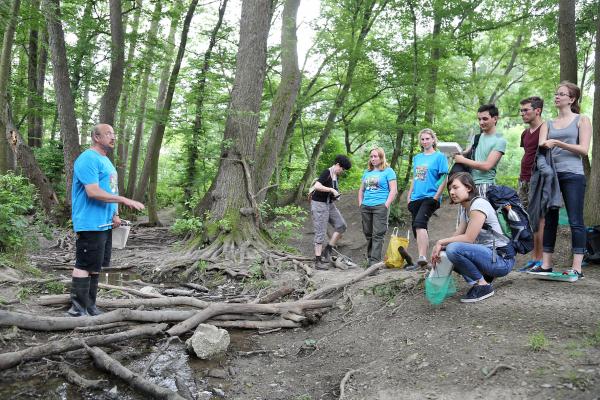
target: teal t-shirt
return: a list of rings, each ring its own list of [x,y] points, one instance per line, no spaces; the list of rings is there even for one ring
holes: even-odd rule
[[[486,161],[491,151],[498,151],[505,154],[507,142],[498,131],[497,133],[490,135],[483,133],[481,134],[478,145],[475,151],[474,161]],[[496,166],[487,171],[480,171],[472,168],[472,174],[475,184],[484,184],[488,183],[491,184],[495,183],[496,170]]]
[[[373,206],[384,204],[389,196],[390,190],[389,182],[396,180],[396,176],[395,172],[392,168],[388,167],[383,170],[374,169],[373,171],[366,170],[361,178],[364,189],[362,205]]]
[[[411,201],[415,201],[421,199],[435,196],[444,175],[448,173],[448,162],[445,156],[440,151],[436,151],[430,154],[421,153],[416,155],[413,160],[413,190],[411,194]]]
[[[91,149],[87,149],[75,160],[72,190],[72,219],[75,232],[86,231],[103,231],[113,228],[109,225],[112,221],[112,217],[117,212],[117,204],[100,201],[89,198],[85,190],[85,185],[97,183],[101,189],[111,194],[118,195],[118,185],[117,172],[115,168],[108,157],[102,155]]]

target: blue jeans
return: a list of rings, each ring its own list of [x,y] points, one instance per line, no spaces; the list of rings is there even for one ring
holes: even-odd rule
[[[586,246],[586,229],[584,223],[583,217],[586,182],[584,175],[565,172],[558,172],[557,175],[561,192],[567,212],[571,232],[572,254],[585,254]],[[543,239],[543,251],[546,253],[554,253],[559,216],[559,209],[553,209],[546,212]]]
[[[456,272],[465,277],[467,281],[476,281],[482,278],[484,275],[488,277],[501,277],[506,275],[511,271],[515,261],[514,256],[505,258],[499,254],[496,257],[496,262],[493,262],[493,250],[483,245],[460,242],[455,242],[447,245],[446,250],[447,257],[453,265]]]

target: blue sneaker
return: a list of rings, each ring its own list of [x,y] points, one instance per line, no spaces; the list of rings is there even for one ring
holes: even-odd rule
[[[542,265],[542,261],[540,260],[531,260],[524,264],[526,265],[517,271],[522,272],[527,272],[531,269],[537,267],[541,267]]]
[[[471,303],[480,301],[492,296],[494,293],[493,285],[489,284],[487,285],[475,285],[468,291],[466,295],[459,300],[464,303]]]

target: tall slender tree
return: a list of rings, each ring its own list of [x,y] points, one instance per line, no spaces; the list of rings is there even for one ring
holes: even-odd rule
[[[577,43],[575,27],[576,26],[575,11],[576,0],[559,0],[559,7],[558,33],[559,39],[560,63],[560,81],[566,80],[576,84],[578,82],[577,77]]]
[[[29,58],[28,65],[28,82],[27,105],[28,110],[27,115],[27,138],[29,147],[41,147],[41,137],[36,137],[35,120],[39,108],[38,104],[40,100],[38,97],[38,77],[37,75],[39,59],[38,55],[39,43],[39,29],[38,18],[40,4],[40,0],[32,0],[30,5],[32,17],[31,27],[29,33],[28,54]]]

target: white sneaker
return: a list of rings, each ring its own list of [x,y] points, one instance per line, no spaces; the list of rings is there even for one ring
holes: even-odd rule
[[[428,262],[425,256],[419,256],[417,263],[418,266],[421,267],[426,267],[428,264]]]

